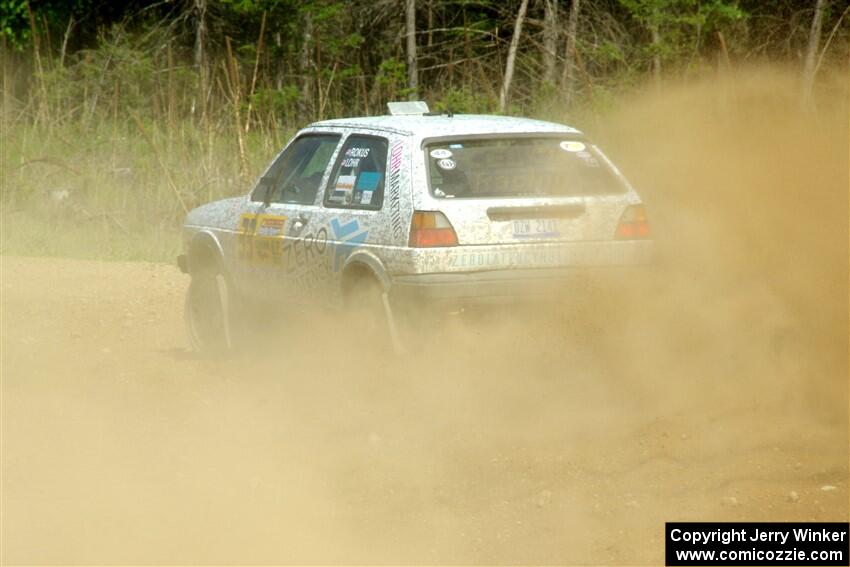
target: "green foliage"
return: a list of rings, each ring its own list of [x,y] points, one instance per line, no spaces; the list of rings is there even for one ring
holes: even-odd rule
[[[43,189],[69,181],[89,212],[119,211],[127,221],[123,230],[112,220],[91,220],[113,236],[114,249],[128,251],[134,237],[157,225],[158,241],[167,242],[183,214],[171,183],[189,205],[244,191],[253,176],[281,146],[293,129],[318,118],[383,113],[387,102],[409,96],[403,2],[366,0],[207,0],[203,63],[195,66],[195,34],[198,21],[193,1],[30,0],[36,37],[32,33],[27,0],[0,0],[0,35],[3,40],[10,123],[4,123],[5,171],[12,171],[12,190],[2,192],[3,205],[35,210],[44,206]],[[723,48],[735,65],[749,57],[768,57],[798,64],[806,45],[814,1],[776,0],[608,0],[582,2],[576,41],[577,56],[572,81],[561,81],[566,57],[564,33],[570,0],[561,0],[555,66],[551,81],[544,83],[543,2],[530,2],[528,20],[519,43],[508,111],[589,126],[647,80],[652,57],[660,55],[665,75],[697,73],[716,64]],[[433,0],[417,3],[419,88],[433,109],[467,113],[490,113],[496,111],[518,0]],[[837,26],[842,10],[832,1],[825,13],[824,31],[837,30],[823,58],[824,68],[847,65],[850,25]],[[73,164],[74,175],[61,166],[21,165],[41,157]],[[160,257],[160,252],[134,250],[133,254]],[[233,62],[224,46],[232,46]]]
[[[442,92],[442,96],[434,102],[433,106],[436,111],[450,111],[454,113],[485,113],[492,112],[497,105],[497,101],[489,99],[479,91],[475,91],[470,88],[464,87],[459,88],[450,88]]]
[[[288,117],[296,114],[298,104],[301,99],[301,95],[296,85],[285,85],[281,89],[267,88],[260,88],[253,96],[252,102],[257,112],[261,114],[274,114],[279,120],[284,120]]]
[[[605,38],[596,48],[594,53],[596,62],[603,65],[611,63],[622,63],[626,61],[626,57],[621,47],[612,41]]]
[[[635,19],[649,31],[656,30],[660,40],[657,44],[649,43],[643,47],[643,52],[648,56],[660,56],[664,61],[699,52],[704,37],[746,18],[746,12],[740,8],[736,0],[617,0]]]
[[[141,115],[152,117],[158,113],[164,113],[169,93],[190,92],[195,89],[197,77],[189,68],[181,66],[164,70],[164,54],[160,51],[159,58],[133,35],[129,34],[119,25],[102,35],[101,42],[98,48],[81,50],[72,55],[64,66],[52,66],[41,78],[53,120],[69,120],[79,118],[86,122],[96,115],[112,116],[116,112],[126,113],[128,109]]]
[[[28,21],[28,13],[26,0],[0,0],[0,38],[4,38],[10,43],[13,48],[20,50],[29,42],[30,36],[30,29]]]
[[[378,68],[375,78],[376,84],[386,96],[388,100],[394,100],[406,97],[408,93],[406,87],[406,82],[407,72],[405,63],[395,58],[388,58],[381,62]]]

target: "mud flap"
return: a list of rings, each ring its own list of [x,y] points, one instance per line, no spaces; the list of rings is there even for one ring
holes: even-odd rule
[[[399,336],[394,314],[389,302],[387,291],[383,291],[381,294],[382,302],[394,353],[397,355],[402,355],[407,354],[407,350],[404,345]]]
[[[230,294],[227,282],[223,274],[220,273],[216,275],[216,285],[220,303],[223,330],[225,346],[229,351],[233,347],[231,331],[230,302]]]

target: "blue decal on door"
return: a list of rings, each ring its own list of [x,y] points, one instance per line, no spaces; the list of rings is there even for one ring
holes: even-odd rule
[[[342,265],[355,248],[364,244],[368,234],[368,230],[360,231],[359,221],[354,219],[344,224],[340,223],[338,218],[333,218],[330,222],[334,237],[333,271],[338,272]]]

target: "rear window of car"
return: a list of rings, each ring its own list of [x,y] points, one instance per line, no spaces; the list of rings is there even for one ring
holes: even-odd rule
[[[527,138],[496,138],[457,140],[433,142],[425,145],[425,156],[428,164],[430,191],[437,198],[483,198],[532,196],[543,197],[600,195],[623,193],[627,189],[595,147],[583,140],[550,137]]]

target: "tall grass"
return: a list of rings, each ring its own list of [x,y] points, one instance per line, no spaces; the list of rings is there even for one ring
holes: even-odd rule
[[[274,114],[254,112],[252,121],[238,124],[233,119],[239,83],[218,79],[205,114],[198,112],[196,75],[190,67],[178,65],[167,41],[131,39],[118,28],[94,50],[81,52],[70,61],[47,60],[43,57],[28,59],[3,51],[2,145],[0,149],[0,253],[162,261],[173,260],[179,246],[179,228],[186,211],[202,203],[247,192],[253,179],[299,125],[282,125]]]
[[[218,61],[209,61],[208,91],[201,96],[198,71],[190,65],[191,53],[183,52],[168,30],[132,35],[119,25],[103,35],[97,47],[64,57],[30,53],[13,53],[1,44],[3,88],[0,130],[0,254],[55,255],[106,259],[172,261],[180,246],[179,230],[186,211],[202,203],[247,192],[256,176],[296,130],[311,120],[300,107],[300,86],[291,80],[279,88],[250,76],[256,62],[253,56],[228,49]],[[557,88],[545,88],[511,112],[570,123],[592,133],[603,117],[623,105],[645,80],[629,70],[583,86],[566,113]],[[497,106],[497,84],[474,86],[486,77],[475,75],[460,87],[435,85],[424,95],[434,108],[465,112],[489,112]],[[338,96],[328,103],[326,116],[382,112],[384,106]],[[403,74],[394,70],[394,82],[403,81]],[[382,96],[393,99],[395,87]]]
[[[239,154],[230,132],[215,127],[201,128],[188,121],[181,121],[170,128],[160,123],[139,119],[111,124],[107,121],[94,121],[84,128],[76,122],[50,127],[23,122],[4,129],[2,212],[2,254],[66,255],[113,259],[173,260],[179,245],[179,227],[185,211],[205,202],[246,192],[251,182],[241,171]],[[246,136],[248,171],[257,173],[278,149],[287,132],[273,137],[259,130]]]
[[[254,61],[230,50],[209,65],[209,89],[203,101],[199,100],[199,74],[189,63],[192,54],[181,52],[167,31],[135,36],[118,26],[103,35],[96,49],[84,50],[64,58],[3,51],[2,147],[0,151],[1,254],[52,255],[106,259],[171,261],[178,252],[180,224],[187,210],[206,202],[247,192],[253,180],[296,130],[310,120],[298,113],[298,87],[292,83],[277,91],[262,83],[254,87],[249,71]],[[435,107],[465,112],[486,112],[497,105],[494,98],[471,90],[450,88],[429,95]],[[548,93],[536,114],[554,118],[553,93]],[[347,112],[331,103],[329,114]]]

